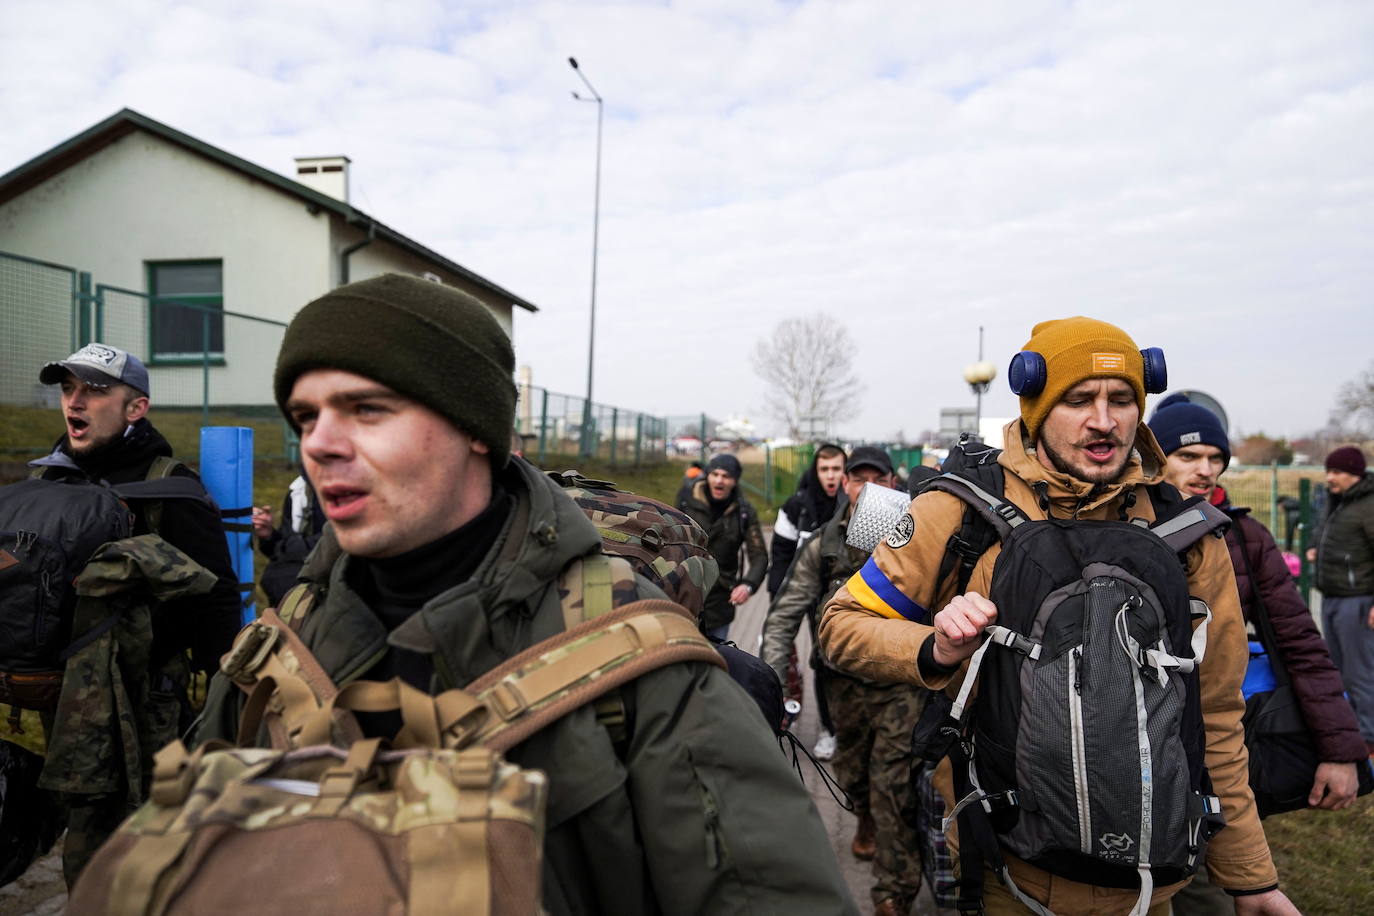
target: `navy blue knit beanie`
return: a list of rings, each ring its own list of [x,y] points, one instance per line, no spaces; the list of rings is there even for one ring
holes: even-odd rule
[[[742,474],[742,467],[739,461],[733,454],[718,454],[710,459],[706,469],[708,474],[715,470],[722,470],[738,481]]]
[[[1204,444],[1217,447],[1222,452],[1224,467],[1230,464],[1231,454],[1228,436],[1217,416],[1209,410],[1191,402],[1185,394],[1179,393],[1165,398],[1156,408],[1148,425],[1166,456],[1183,447],[1196,444]]]

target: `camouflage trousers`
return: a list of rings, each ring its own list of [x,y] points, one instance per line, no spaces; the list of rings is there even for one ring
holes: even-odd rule
[[[190,718],[186,697],[186,683],[190,675],[183,659],[175,659],[155,675],[155,680],[140,709],[141,729],[145,731],[148,751],[143,762],[140,790],[137,794],[127,791],[111,793],[53,792],[66,831],[62,851],[64,881],[70,889],[96,851],[134,809],[138,799],[146,797],[152,773],[151,752],[174,740],[185,730]],[[84,765],[93,770],[119,765],[117,762],[100,759],[75,759],[68,762],[74,766]],[[41,717],[46,734],[57,726],[52,713],[46,712]]]
[[[871,892],[874,905],[893,898],[903,911],[914,900],[920,887],[922,873],[919,840],[903,819],[902,810],[909,806],[912,789],[910,777],[911,732],[924,706],[926,691],[909,684],[868,685],[847,677],[833,675],[822,680],[835,727],[836,751],[833,763],[837,779],[853,801],[856,815],[870,815],[875,823],[876,854],[872,866],[874,884]]]

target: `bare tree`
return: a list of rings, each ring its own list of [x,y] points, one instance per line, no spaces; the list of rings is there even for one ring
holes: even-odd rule
[[[1354,380],[1345,383],[1338,392],[1336,404],[1331,416],[1331,425],[1353,433],[1364,433],[1374,426],[1374,362]]]
[[[828,424],[852,417],[861,388],[853,370],[854,342],[842,324],[822,312],[808,316],[783,320],[774,329],[771,337],[756,343],[753,355],[755,372],[767,385],[766,405],[770,412],[785,423],[792,439],[803,437],[803,419],[824,416]]]

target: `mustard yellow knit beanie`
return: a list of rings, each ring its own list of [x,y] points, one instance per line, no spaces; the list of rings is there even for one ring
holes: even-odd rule
[[[1031,338],[1022,349],[1040,354],[1044,361],[1045,381],[1043,389],[1036,394],[1023,394],[1020,399],[1021,416],[1032,442],[1037,440],[1040,427],[1050,411],[1067,390],[1088,378],[1122,378],[1133,387],[1138,406],[1143,414],[1146,394],[1144,360],[1140,350],[1130,336],[1114,325],[1094,319],[1078,316],[1039,322],[1033,329]]]

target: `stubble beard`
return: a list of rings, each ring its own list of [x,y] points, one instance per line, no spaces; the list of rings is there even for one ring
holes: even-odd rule
[[[1042,440],[1041,447],[1056,470],[1066,475],[1100,487],[1113,483],[1121,478],[1130,459],[1130,450],[1121,442],[1116,443],[1121,454],[1114,466],[1101,466],[1095,467],[1086,464],[1081,467],[1076,467],[1048,443]]]

